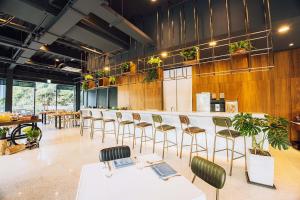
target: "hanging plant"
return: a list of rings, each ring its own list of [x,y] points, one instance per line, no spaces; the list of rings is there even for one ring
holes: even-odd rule
[[[195,60],[197,58],[198,60],[199,55],[198,57],[199,52],[199,48],[194,46],[194,47],[187,49],[181,51],[180,54],[185,60]]]
[[[87,89],[88,91],[88,85],[87,81],[83,81],[82,84],[82,90],[86,91]]]
[[[100,70],[95,73],[97,79],[98,78],[103,78],[106,74],[104,70]]]
[[[153,67],[160,67],[162,62],[162,61],[159,57],[155,57],[154,56],[150,57],[150,58],[147,62],[147,64],[151,65]]]
[[[144,82],[150,82],[155,80],[158,79],[158,74],[156,69],[149,69],[147,72],[146,76],[144,80]]]
[[[250,41],[246,40],[242,41],[240,41],[229,44],[229,53],[232,54],[242,54],[246,53],[254,48],[251,43]]]
[[[93,80],[95,78],[90,74],[88,74],[84,76],[84,79],[87,80]]]
[[[109,79],[109,84],[111,85],[115,85],[116,81],[116,77],[114,76],[110,76]]]
[[[130,71],[130,64],[128,63],[123,63],[121,66],[122,73],[126,73]]]

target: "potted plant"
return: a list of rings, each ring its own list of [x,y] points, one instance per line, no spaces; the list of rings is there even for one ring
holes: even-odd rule
[[[103,70],[100,70],[96,72],[96,76],[98,79],[98,85],[99,87],[103,86],[107,86],[108,84],[108,82],[107,73],[108,75],[107,71]]]
[[[110,76],[109,79],[109,84],[111,85],[115,85],[116,83],[116,77],[114,76]]]
[[[26,147],[30,149],[32,149],[34,147],[39,147],[39,142],[38,138],[39,138],[41,133],[39,129],[32,127],[27,127],[23,129],[23,132],[26,134],[27,138],[27,142]]]
[[[149,69],[146,74],[146,77],[144,78],[144,82],[150,82],[158,79],[158,74],[156,69]]]
[[[97,87],[96,86],[94,79],[94,77],[90,74],[88,74],[84,76],[85,81],[87,82],[89,90],[90,89]]]
[[[252,147],[249,151],[247,158],[247,171],[250,183],[251,182],[257,183],[271,187],[274,187],[274,159],[269,152],[264,149],[264,147],[268,142],[274,149],[284,150],[288,149],[289,144],[288,137],[288,122],[286,119],[279,117],[274,117],[269,115],[265,115],[265,118],[261,119],[259,118],[255,118],[250,114],[241,113],[234,116],[233,123],[233,127],[238,131],[244,136],[252,137]]]
[[[180,53],[180,54],[184,59],[185,61],[189,61],[197,59],[198,61],[200,56],[199,53],[199,48],[195,46],[194,47],[187,49],[182,50]]]
[[[156,68],[161,66],[162,60],[158,57],[151,56],[149,60],[148,59],[147,64],[149,64],[151,68]]]
[[[249,51],[254,48],[251,43],[251,42],[247,40],[242,40],[244,41],[240,41],[229,44],[229,53],[232,55],[239,55],[247,53]]]
[[[8,134],[9,128],[7,127],[2,127],[4,128],[0,128],[0,140],[5,140],[6,138],[7,132]]]
[[[126,73],[130,72],[130,63],[124,63],[122,64],[121,65],[121,69],[122,73]]]
[[[104,70],[100,70],[95,73],[96,78],[103,78],[105,75],[105,71]]]
[[[88,89],[88,85],[87,81],[83,81],[82,84],[82,90],[87,91]]]

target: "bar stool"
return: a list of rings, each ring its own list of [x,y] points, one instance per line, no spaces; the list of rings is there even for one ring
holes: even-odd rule
[[[190,121],[187,115],[179,115],[182,131],[182,137],[180,154],[180,158],[182,158],[182,151],[183,147],[185,147],[190,146],[190,150],[189,165],[191,165],[192,153],[196,153],[204,151],[206,151],[206,157],[208,161],[207,139],[207,135],[206,130],[198,127],[190,126]],[[205,136],[205,147],[202,146],[198,144],[197,139],[197,135],[199,134],[204,134]],[[190,145],[183,145],[184,135],[186,134],[192,137]],[[196,151],[193,151],[193,146],[196,146]],[[198,150],[198,146],[200,149],[202,150]],[[195,139],[195,144],[194,142]]]
[[[246,140],[244,136],[243,136],[237,131],[230,129],[231,125],[232,127],[232,122],[230,118],[226,117],[213,117],[213,122],[215,126],[215,133],[214,144],[213,157],[213,161],[214,163],[215,156],[215,152],[225,151],[226,149],[227,157],[227,162],[228,160],[228,151],[231,151],[230,174],[229,172],[230,177],[232,175],[232,171],[233,161],[234,160],[245,157],[245,170],[246,168]],[[241,153],[234,150],[235,148],[235,139],[240,137],[244,137],[244,154]],[[226,139],[226,148],[224,149],[216,150],[216,141],[217,137],[224,138]],[[228,140],[231,140],[232,142],[232,149],[228,149]],[[217,126],[227,128],[217,132]],[[239,157],[234,158],[234,153],[236,153],[240,155]]]
[[[141,140],[140,149],[140,154],[142,151],[142,145],[144,141],[145,143],[145,145],[147,141],[153,140],[153,128],[151,123],[143,122],[141,122],[141,117],[139,113],[132,113],[134,125],[134,132],[133,147],[134,149],[134,145],[137,137],[136,136],[136,128],[142,129],[141,130],[141,137],[140,135]],[[147,137],[146,130],[144,130],[148,127],[151,127],[152,138],[148,136]],[[144,140],[143,139],[144,137]]]
[[[120,112],[116,112],[116,115],[118,123],[118,128],[117,143],[118,145],[118,141],[120,133],[120,128],[121,126],[123,130],[122,131],[122,144],[123,146],[124,138],[126,138],[134,137],[134,134],[131,134],[130,131],[130,125],[133,124],[134,124],[134,122],[129,120],[124,120],[123,122],[122,117],[122,113]],[[130,132],[126,133],[125,132],[125,128],[127,124],[128,130]],[[125,137],[125,135],[126,134],[129,136]]]
[[[117,136],[116,132],[115,119],[109,118],[105,118],[102,112],[101,111],[103,119],[102,121],[103,125],[102,133],[103,131],[102,139],[102,143],[104,143],[104,139],[106,134],[114,134],[115,136],[116,142],[117,144]],[[110,123],[112,123],[113,127],[113,129],[112,130],[108,130],[106,129],[106,125]]]
[[[169,125],[165,124],[161,124],[163,123],[162,117],[161,116],[156,114],[152,114],[153,123],[154,127],[153,145],[153,154],[155,151],[155,144],[158,143],[163,143],[163,148],[162,159],[164,159],[165,149],[166,147],[168,150],[168,147],[176,146],[177,152],[177,157],[178,155],[178,149],[177,134],[176,127]],[[176,142],[169,141],[167,137],[170,131],[175,131],[176,138]],[[164,137],[163,141],[156,142],[156,132],[158,131],[164,133]],[[169,144],[170,143],[173,145],[169,146]],[[165,144],[167,141],[167,147]],[[158,127],[157,125],[158,123]]]
[[[93,139],[93,137],[95,130],[98,130],[103,131],[103,115],[102,111],[99,111],[99,113],[100,115],[96,117],[92,117],[91,128],[91,139]],[[100,128],[95,128],[95,122],[96,122],[99,121],[100,123]]]
[[[86,129],[90,128],[91,127],[92,113],[91,111],[88,111],[88,115],[84,115],[82,110],[80,110],[80,135],[83,136],[83,130]],[[84,123],[85,120],[88,120],[90,122],[89,126],[85,126]]]

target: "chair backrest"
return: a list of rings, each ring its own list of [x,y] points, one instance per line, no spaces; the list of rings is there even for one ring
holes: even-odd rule
[[[141,119],[141,117],[139,113],[132,113],[133,120],[140,121]]]
[[[152,119],[154,123],[162,123],[162,119],[161,115],[153,114],[152,115]]]
[[[225,127],[230,128],[232,126],[232,122],[230,118],[228,117],[223,117],[215,116],[211,119],[213,119],[213,124],[214,122],[215,126]]]
[[[103,118],[103,116],[104,116],[102,111],[100,109],[99,113],[101,118]]]
[[[129,147],[127,146],[117,146],[115,147],[106,148],[101,150],[100,151],[99,158],[100,162],[105,162],[118,159],[126,158],[131,156],[131,152]]]
[[[78,111],[80,112],[80,116],[85,116],[83,117],[88,116],[92,116],[92,111],[89,110],[88,112],[84,112],[83,110]],[[89,113],[86,115],[84,114]]]
[[[186,115],[179,115],[180,123],[185,125],[189,125],[190,123],[189,117]]]
[[[192,161],[191,165],[191,169],[194,174],[212,186],[218,189],[222,189],[225,183],[226,179],[226,173],[224,169],[220,166],[212,162],[200,157],[196,156],[195,156]]]

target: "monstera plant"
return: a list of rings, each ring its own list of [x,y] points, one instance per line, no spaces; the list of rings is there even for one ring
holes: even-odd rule
[[[248,113],[241,113],[234,116],[233,121],[233,127],[243,135],[247,137],[251,137],[252,141],[252,147],[249,151],[249,154],[247,156],[247,162],[248,176],[250,181],[268,186],[273,187],[274,183],[274,159],[266,148],[267,141],[273,148],[280,150],[284,150],[288,149],[289,145],[288,134],[288,126],[289,124],[287,120],[281,117],[276,117],[268,115],[265,115],[264,118],[257,118]]]

